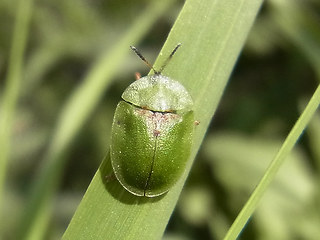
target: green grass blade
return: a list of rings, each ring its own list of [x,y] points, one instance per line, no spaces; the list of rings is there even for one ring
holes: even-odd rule
[[[320,103],[320,85],[319,85],[304,111],[301,115],[291,131],[277,154],[269,166],[261,180],[247,202],[234,222],[228,232],[224,239],[227,240],[236,239],[247,222],[257,207],[266,190],[272,181],[275,177],[279,169],[301,135],[314,114],[318,107]]]
[[[199,4],[197,0],[189,0],[185,4],[157,60],[155,67],[160,66],[177,43],[181,42],[182,46],[176,54],[163,73],[179,81],[189,90],[195,101],[195,114],[200,123],[196,130],[191,159],[194,159],[212,117],[216,109],[230,74],[258,11],[262,1],[251,0],[203,1]],[[106,181],[106,176],[112,173],[109,155],[107,155],[92,181],[69,226],[62,239],[160,239],[162,235],[182,189],[184,182],[191,167],[192,161],[189,162],[186,173],[176,186],[163,196],[155,198],[149,198],[137,197],[124,190],[117,181]]]
[[[18,6],[16,20],[15,24],[8,68],[6,80],[6,84],[1,101],[0,116],[0,144],[1,148],[0,155],[0,200],[2,197],[2,193],[5,179],[5,175],[7,168],[7,164],[10,153],[10,142],[11,130],[15,109],[19,94],[22,76],[23,60],[24,53],[28,36],[29,24],[31,17],[32,8],[33,4],[33,0],[20,0]]]
[[[30,201],[27,204],[25,213],[18,234],[18,239],[30,239],[34,240],[43,238],[49,219],[53,196],[58,186],[65,162],[62,156],[63,152],[67,148],[91,113],[103,95],[103,94],[111,82],[112,78],[116,73],[116,71],[124,60],[125,56],[130,53],[129,49],[129,45],[140,40],[146,34],[153,24],[175,1],[166,0],[164,1],[152,1],[147,8],[141,12],[132,26],[112,48],[108,47],[85,78],[82,84],[75,91],[65,105],[58,120],[56,128],[48,151],[44,161],[44,165],[42,171],[36,181]]]

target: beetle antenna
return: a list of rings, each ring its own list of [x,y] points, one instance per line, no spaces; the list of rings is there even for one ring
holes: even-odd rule
[[[172,58],[175,53],[181,45],[181,43],[178,43],[177,45],[173,50],[169,56],[161,67],[159,71],[158,72],[159,75],[164,69],[168,63]]]
[[[159,74],[161,72],[156,71],[153,67],[146,59],[138,50],[136,47],[132,46],[130,46],[130,47],[143,62],[146,63],[147,66],[154,71],[155,74]]]

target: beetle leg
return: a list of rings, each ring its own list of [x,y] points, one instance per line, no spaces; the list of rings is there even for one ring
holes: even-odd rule
[[[114,181],[115,179],[116,181],[116,177],[114,173],[114,172],[110,173],[109,175],[105,176],[105,179],[107,183],[110,182]]]
[[[135,75],[136,80],[139,80],[141,78],[141,74],[138,72],[136,72]]]

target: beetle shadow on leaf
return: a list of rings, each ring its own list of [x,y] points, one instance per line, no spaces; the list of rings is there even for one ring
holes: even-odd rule
[[[100,177],[103,184],[106,190],[112,197],[122,202],[122,203],[130,205],[145,204],[159,201],[160,200],[166,195],[166,193],[160,196],[151,198],[149,197],[143,197],[134,195],[130,193],[125,189],[123,187],[116,178],[113,172],[110,159],[110,152],[108,152],[107,156],[106,156],[101,165],[99,168]]]

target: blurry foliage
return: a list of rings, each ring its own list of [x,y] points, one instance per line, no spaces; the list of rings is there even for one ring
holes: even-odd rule
[[[252,191],[300,113],[301,102],[311,95],[320,78],[316,74],[317,70],[309,62],[307,48],[301,47],[312,40],[316,52],[320,47],[320,4],[313,0],[296,1],[304,14],[299,18],[309,24],[305,32],[286,32],[277,20],[279,4],[285,0],[274,0],[266,2],[254,26],[215,116],[202,149],[199,153],[177,207],[170,221],[164,239],[221,239]],[[144,7],[147,1],[124,1],[47,0],[36,2],[34,9],[25,61],[21,95],[15,117],[11,157],[8,170],[4,198],[1,203],[1,213],[0,232],[0,239],[11,239],[16,228],[31,184],[38,169],[61,107],[105,46],[112,45]],[[318,115],[284,166],[243,233],[243,239],[318,239],[320,224],[319,206],[320,160],[319,148],[320,142],[320,119]],[[132,54],[125,62],[114,83],[64,156],[68,160],[59,192],[55,200],[55,210],[46,239],[57,239],[61,237],[95,171],[108,148],[110,131],[114,108],[123,90],[134,78],[134,71],[147,72]],[[17,1],[1,0],[0,8],[0,95],[3,90]],[[156,56],[181,7],[182,1],[164,15],[140,46],[150,60]],[[304,41],[303,34],[310,37]]]

